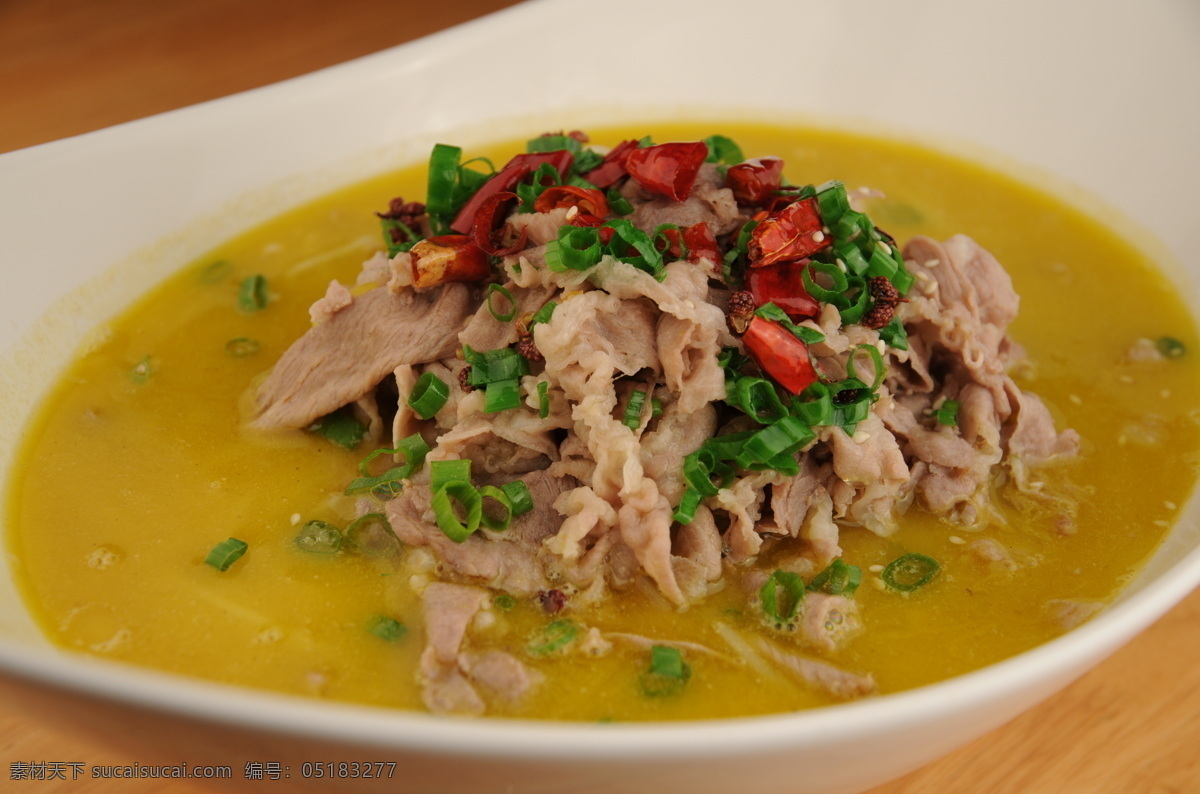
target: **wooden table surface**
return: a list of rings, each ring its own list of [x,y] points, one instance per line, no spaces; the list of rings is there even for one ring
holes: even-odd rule
[[[512,4],[510,0],[456,0],[452,2],[393,0],[0,0],[0,152],[61,138],[273,82],[395,45]],[[1149,630],[1075,684],[1004,727],[914,773],[873,790],[871,794],[995,793],[1054,794],[1200,793],[1200,594],[1198,590]],[[118,755],[97,736],[65,735],[0,702],[0,789],[44,792],[159,791],[152,782],[111,784],[97,781],[9,783],[13,763],[73,760],[89,764],[134,763],[143,760]],[[215,790],[195,781],[171,786],[171,792],[205,792]]]

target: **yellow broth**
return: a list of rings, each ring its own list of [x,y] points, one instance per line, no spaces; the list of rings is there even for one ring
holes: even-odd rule
[[[352,284],[362,261],[381,245],[375,212],[396,195],[418,200],[424,194],[424,168],[417,166],[369,181],[300,208],[227,243],[153,291],[105,329],[104,341],[71,365],[29,429],[9,494],[9,543],[29,606],[51,639],[67,648],[170,671],[253,687],[402,708],[421,708],[415,669],[423,640],[410,569],[352,554],[321,556],[299,551],[293,541],[301,523],[317,518],[344,525],[351,508],[341,494],[362,455],[299,432],[264,438],[243,429],[250,386],[309,325],[307,309],[333,277]],[[901,240],[919,233],[939,238],[965,231],[996,254],[1012,275],[1023,304],[1012,333],[1035,365],[1017,381],[1046,399],[1060,423],[1081,433],[1085,448],[1079,461],[1038,474],[1048,488],[1079,500],[1076,533],[1057,533],[1049,514],[1000,500],[1004,520],[977,533],[912,510],[892,539],[843,528],[844,558],[865,571],[857,596],[866,630],[832,659],[849,670],[874,674],[882,692],[894,692],[963,673],[1031,648],[1064,632],[1045,607],[1051,599],[1109,600],[1158,544],[1194,485],[1200,430],[1193,415],[1200,372],[1195,353],[1156,363],[1129,364],[1124,354],[1139,337],[1176,336],[1192,351],[1200,349],[1190,314],[1148,258],[1093,219],[1028,185],[978,165],[908,144],[821,130],[734,123],[718,130],[691,124],[650,129],[657,141],[728,134],[750,155],[779,154],[794,184],[839,179],[886,193],[869,208],[878,223]],[[569,654],[539,662],[548,679],[519,711],[501,712],[536,718],[591,720],[690,719],[775,712],[825,704],[826,699],[780,675],[760,674],[739,665],[713,625],[754,626],[739,587],[734,583],[705,603],[680,613],[637,591],[574,619],[587,626],[706,644],[722,656],[688,655],[693,675],[682,694],[648,699],[638,687],[646,652],[622,647],[602,659]],[[943,571],[929,586],[908,595],[883,589],[877,568],[910,550],[938,558]],[[547,618],[533,604],[519,603],[497,614],[486,638],[520,653]],[[965,544],[978,536],[994,537],[1022,563],[1016,571],[980,563]],[[231,535],[249,543],[247,555],[223,574],[202,562],[210,547]],[[269,281],[267,309],[249,314],[237,309],[238,284],[259,272]],[[390,615],[411,629],[397,641],[383,641],[365,628],[378,615]],[[227,350],[229,340],[255,339],[258,351],[238,358]],[[604,144],[647,132],[622,128],[594,134]],[[520,144],[478,151],[501,161]]]

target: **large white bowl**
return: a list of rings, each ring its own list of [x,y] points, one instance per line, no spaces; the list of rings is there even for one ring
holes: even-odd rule
[[[1016,170],[1103,214],[1117,210],[1132,219],[1123,229],[1146,240],[1188,297],[1200,266],[1200,205],[1192,195],[1200,181],[1200,6],[1183,0],[1142,4],[1007,1],[993,4],[741,0],[734,4],[543,0],[386,52],[278,85],[100,132],[0,156],[1,314],[0,481],[8,481],[17,437],[38,400],[90,331],[168,273],[236,232],[339,185],[423,156],[439,136],[465,144],[547,128],[585,128],[609,121],[691,117],[807,120],[921,139]],[[1170,538],[1115,606],[1074,633],[1005,662],[935,686],[813,712],[697,724],[589,725],[452,720],[284,697],[194,681],[65,654],[43,640],[10,582],[13,559],[0,559],[0,691],[60,719],[105,730],[119,719],[137,752],[217,764],[236,759],[286,762],[297,785],[302,760],[398,760],[391,788],[416,792],[856,791],[906,772],[1002,723],[1072,680],[1161,615],[1200,582],[1200,508],[1194,498]]]

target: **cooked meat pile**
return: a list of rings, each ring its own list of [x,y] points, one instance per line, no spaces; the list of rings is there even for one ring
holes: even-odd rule
[[[494,691],[516,697],[536,682],[536,673],[501,651],[466,652],[463,636],[493,590],[519,598],[558,593],[572,610],[644,585],[679,607],[705,598],[734,567],[753,601],[771,571],[752,567],[765,550],[775,549],[772,566],[810,579],[840,558],[839,527],[855,526],[890,535],[914,505],[968,524],[989,520],[991,485],[1002,473],[1011,488],[1030,488],[1029,469],[1077,453],[1078,436],[1055,428],[1045,404],[1017,387],[1008,373],[1022,351],[1005,333],[1019,306],[1010,278],[994,257],[968,237],[912,240],[901,250],[853,206],[842,186],[788,187],[778,158],[721,161],[713,144],[624,143],[605,153],[584,148],[575,134],[562,137],[563,150],[519,156],[453,207],[428,207],[396,200],[384,219],[391,250],[367,261],[353,289],[334,282],[312,309],[314,326],[286,352],[257,392],[258,428],[302,428],[348,405],[363,420],[376,447],[393,447],[416,433],[430,450],[396,487],[363,496],[361,513],[382,512],[404,545],[431,551],[445,575],[425,592],[428,646],[421,670],[431,710],[480,713]],[[501,531],[485,527],[453,539],[436,520],[430,474],[434,462],[467,458],[475,486],[525,482],[533,505]],[[757,652],[841,698],[870,692],[872,682],[756,638]],[[831,649],[845,638],[823,617],[830,608],[855,615],[848,594],[813,592],[792,620],[811,651]],[[480,372],[498,356],[516,364],[517,397],[498,409]],[[446,400],[424,419],[408,398],[426,374],[446,386]]]

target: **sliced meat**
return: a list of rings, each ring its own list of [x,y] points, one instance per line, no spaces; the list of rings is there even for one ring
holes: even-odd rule
[[[311,329],[286,351],[255,395],[259,414],[252,424],[260,428],[301,428],[368,393],[384,378],[402,364],[418,364],[452,356],[457,346],[458,331],[471,311],[469,290],[461,284],[449,284],[421,294],[408,289],[396,294],[384,289],[371,290]]]

